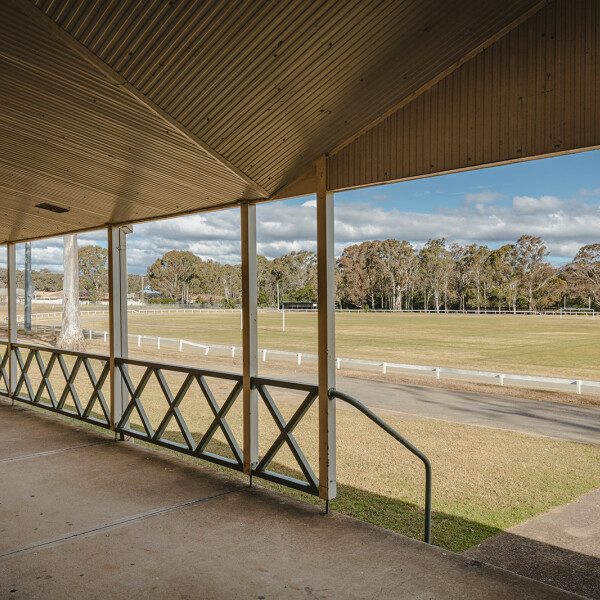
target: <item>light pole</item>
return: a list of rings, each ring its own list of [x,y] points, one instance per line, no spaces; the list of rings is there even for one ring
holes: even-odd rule
[[[25,293],[24,302],[24,327],[26,331],[31,331],[31,304],[33,291],[31,269],[31,242],[25,242],[25,278],[24,295]]]

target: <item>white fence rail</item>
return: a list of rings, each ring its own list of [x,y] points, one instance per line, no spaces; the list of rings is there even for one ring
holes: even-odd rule
[[[338,370],[344,366],[361,369],[378,370],[384,375],[391,371],[415,373],[429,373],[439,379],[445,374],[455,378],[497,381],[501,387],[510,382],[515,383],[536,384],[574,388],[577,394],[581,394],[583,388],[592,393],[600,393],[600,382],[596,381],[566,378],[556,378],[454,368],[445,367],[407,364],[336,357],[336,366]],[[129,334],[130,344],[132,340],[138,347],[142,347],[142,342],[146,342],[146,346],[150,344],[158,349],[166,346],[175,347],[182,353],[188,348],[197,348],[203,351],[203,355],[213,354],[232,357],[241,356],[242,347],[229,345],[193,342],[188,340],[135,334]],[[305,362],[316,362],[318,358],[315,354],[269,349],[259,349],[259,356],[263,362],[267,362],[268,358],[292,361],[299,365]],[[108,339],[108,332],[83,329],[86,339],[102,339],[105,343]],[[60,330],[60,325],[49,325],[35,324],[31,326],[35,332],[55,332]],[[18,328],[23,328],[23,323],[18,323]]]
[[[591,317],[595,320],[595,309],[561,309],[538,311],[520,310],[516,311],[483,309],[479,311],[475,310],[453,310],[441,311],[419,309],[409,310],[374,309],[370,310],[358,309],[335,309],[339,313],[366,314],[416,314],[445,315],[449,314],[458,315],[477,315],[481,316],[492,315],[523,316],[564,317]],[[128,309],[128,314],[139,315],[150,315],[176,313],[241,313],[241,309],[237,308],[224,309],[214,308],[141,308],[137,309]],[[282,312],[276,309],[264,308],[258,310],[261,314],[269,313],[277,314],[286,313],[316,313],[318,309],[288,309]],[[45,312],[31,314],[32,320],[39,320],[51,318],[62,318],[62,312]],[[80,315],[89,316],[99,315],[108,316],[108,310],[82,310]]]

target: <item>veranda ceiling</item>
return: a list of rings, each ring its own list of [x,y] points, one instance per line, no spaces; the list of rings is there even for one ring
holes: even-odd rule
[[[549,3],[536,0],[360,0],[344,2],[329,0],[199,2],[191,0],[1,0],[0,39],[0,131],[0,242],[15,241],[232,205],[242,200],[263,200],[311,190],[311,164],[325,154],[334,154],[336,189],[411,176],[409,171],[398,176],[359,173],[360,169],[340,164],[341,156],[356,161],[357,143],[393,115],[527,21]],[[362,159],[372,167],[379,160],[365,145]],[[35,206],[46,203],[69,211],[60,213]]]

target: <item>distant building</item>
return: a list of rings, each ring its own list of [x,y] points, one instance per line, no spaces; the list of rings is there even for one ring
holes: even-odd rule
[[[142,294],[142,292],[145,297],[153,297],[160,296],[161,292],[156,291],[152,289],[150,285],[146,285],[140,293],[141,294]]]
[[[317,303],[310,301],[306,302],[300,301],[291,301],[287,302],[283,302],[281,307],[285,310],[317,310]]]
[[[8,288],[0,288],[0,304],[8,304]],[[23,288],[16,288],[17,303],[24,303],[25,294]]]

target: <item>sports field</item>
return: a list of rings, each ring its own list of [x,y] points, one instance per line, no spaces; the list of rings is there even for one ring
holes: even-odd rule
[[[336,355],[342,357],[411,364],[462,368],[554,377],[568,377],[593,380],[600,380],[600,320],[585,316],[559,318],[538,316],[383,313],[337,313],[336,318]],[[241,346],[240,311],[231,313],[215,312],[145,315],[129,314],[129,333],[183,339],[200,343],[234,345]],[[287,312],[285,316],[286,331],[282,332],[282,315],[277,313],[260,313],[258,318],[259,348],[317,354],[317,314]],[[107,330],[107,319],[102,317],[84,317],[84,327],[96,330]],[[55,318],[46,322],[59,322]]]

